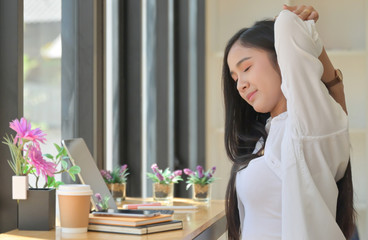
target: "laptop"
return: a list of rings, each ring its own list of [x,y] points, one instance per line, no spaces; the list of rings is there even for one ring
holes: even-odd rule
[[[117,209],[117,206],[105,182],[102,177],[98,168],[85,142],[82,138],[76,138],[72,139],[62,140],[62,143],[66,150],[70,158],[71,163],[74,165],[78,165],[81,169],[81,171],[78,176],[82,184],[86,184],[90,185],[93,192],[93,194],[99,193],[103,196],[109,196],[110,198],[108,202],[110,209]],[[92,197],[92,203],[94,208],[96,209],[95,203]]]

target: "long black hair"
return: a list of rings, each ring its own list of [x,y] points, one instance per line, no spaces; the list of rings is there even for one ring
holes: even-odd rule
[[[270,117],[270,113],[257,113],[252,106],[242,99],[238,92],[235,81],[232,79],[227,61],[230,49],[235,43],[239,43],[245,47],[252,47],[263,50],[267,52],[272,63],[276,70],[278,67],[276,53],[274,46],[274,21],[265,20],[257,22],[250,28],[245,28],[238,31],[228,42],[224,53],[222,75],[222,80],[225,109],[225,146],[226,152],[229,158],[233,163],[226,192],[226,211],[228,235],[229,240],[236,240],[240,238],[240,222],[238,209],[237,196],[235,185],[236,176],[238,171],[248,166],[249,162],[260,155],[264,148],[264,145],[257,153],[253,153],[256,144],[261,137],[266,143],[267,133],[265,129],[266,120]],[[337,206],[336,220],[339,226],[347,238],[351,236],[354,230],[354,220],[353,197],[351,173],[350,160],[344,176],[337,184],[339,191]]]

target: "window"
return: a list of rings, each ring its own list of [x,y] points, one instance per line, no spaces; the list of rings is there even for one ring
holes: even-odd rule
[[[54,154],[56,153],[53,143],[60,144],[61,138],[61,0],[28,0],[24,2],[24,58],[24,117],[32,122],[32,127],[39,127],[47,134],[46,138],[47,140],[46,144],[41,145],[42,152]]]
[[[47,133],[47,144],[41,146],[43,153],[54,153],[54,148],[52,143],[60,143],[61,139],[61,34],[61,0],[28,0],[24,2],[24,99],[24,117],[31,121],[33,127],[39,127]]]

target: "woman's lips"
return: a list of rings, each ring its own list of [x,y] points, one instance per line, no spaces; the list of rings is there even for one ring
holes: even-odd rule
[[[253,100],[255,93],[258,91],[256,90],[252,92],[249,93],[249,95],[248,93],[246,97],[248,101],[252,101],[252,98]]]

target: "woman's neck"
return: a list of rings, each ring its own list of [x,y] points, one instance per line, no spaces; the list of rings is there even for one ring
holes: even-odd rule
[[[287,103],[286,105],[287,101],[286,99],[283,95],[281,99],[275,107],[270,113],[271,117],[273,118],[277,116],[282,113],[287,111]]]

